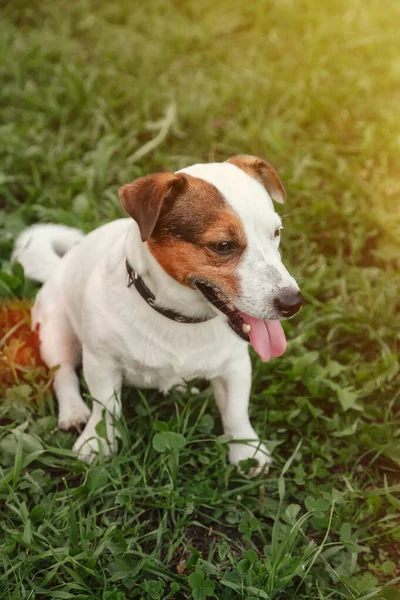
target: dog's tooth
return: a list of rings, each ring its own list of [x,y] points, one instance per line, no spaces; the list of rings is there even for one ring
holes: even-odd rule
[[[245,323],[243,323],[242,329],[244,333],[249,334],[251,331],[251,326],[249,324]]]

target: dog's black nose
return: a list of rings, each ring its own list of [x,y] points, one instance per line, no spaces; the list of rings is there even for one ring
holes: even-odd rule
[[[290,317],[296,314],[300,309],[304,301],[303,295],[298,291],[294,292],[286,289],[287,290],[283,289],[280,295],[274,299],[274,305],[281,314],[285,317]]]

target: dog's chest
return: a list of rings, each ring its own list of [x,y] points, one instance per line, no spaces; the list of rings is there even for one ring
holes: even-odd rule
[[[165,392],[173,386],[198,378],[212,379],[222,373],[232,354],[232,335],[223,323],[216,331],[214,327],[202,325],[163,323],[163,331],[154,327],[147,327],[142,323],[133,331],[121,331],[120,339],[115,341],[114,350],[117,354],[118,362],[123,365],[125,383],[139,387],[156,388]]]
[[[212,379],[225,373],[232,359],[244,357],[247,353],[247,345],[231,331],[221,315],[203,323],[177,323],[154,310],[144,300],[127,288],[119,285],[120,279],[124,280],[124,273],[99,272],[93,274],[87,287],[82,318],[82,341],[90,346],[93,352],[112,358],[113,362],[120,366],[125,382],[138,387],[155,388],[166,391],[175,385],[198,378]]]

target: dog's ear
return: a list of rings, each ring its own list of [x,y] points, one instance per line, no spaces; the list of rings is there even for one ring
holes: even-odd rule
[[[249,175],[261,183],[267,191],[273,200],[279,203],[284,203],[286,200],[286,191],[275,169],[267,162],[257,157],[246,155],[238,155],[228,159],[227,161],[246,172]]]
[[[120,202],[129,215],[137,222],[140,230],[142,241],[144,242],[150,237],[153,232],[165,201],[168,200],[168,203],[179,193],[183,190],[186,185],[186,178],[184,174],[162,173],[150,175],[139,178],[133,182],[125,185],[120,188],[119,193]]]

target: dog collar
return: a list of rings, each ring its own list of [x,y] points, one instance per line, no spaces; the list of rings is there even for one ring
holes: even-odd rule
[[[127,278],[126,283],[128,288],[133,285],[141,296],[146,302],[150,306],[156,311],[166,317],[176,322],[193,324],[205,322],[214,317],[200,318],[185,316],[173,310],[157,305],[155,296],[147,286],[142,278],[132,267],[126,258],[126,264]]]

